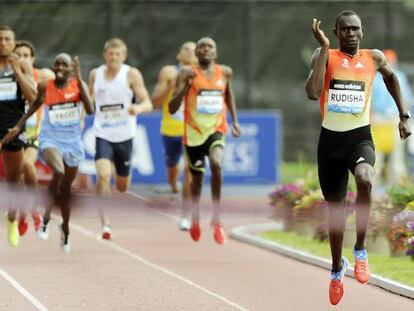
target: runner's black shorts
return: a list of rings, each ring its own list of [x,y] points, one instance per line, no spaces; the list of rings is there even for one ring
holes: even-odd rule
[[[185,146],[185,150],[189,165],[190,170],[195,173],[204,173],[205,169],[205,158],[208,157],[212,149],[218,146],[224,148],[225,141],[223,133],[219,132],[215,132],[207,138],[205,142],[201,145],[197,146]]]
[[[321,189],[326,201],[331,202],[338,202],[346,197],[349,171],[354,175],[356,165],[362,163],[367,163],[373,167],[375,163],[375,149],[371,133],[370,125],[343,132],[332,131],[322,127],[320,134],[318,146],[318,172]]]
[[[37,138],[36,139],[32,138],[28,139],[26,139],[24,146],[25,151],[28,148],[33,148],[38,150],[39,144],[39,142]]]
[[[98,137],[96,137],[96,148],[95,161],[103,158],[108,159],[114,163],[116,174],[119,176],[125,177],[129,176],[131,168],[131,162],[133,147],[133,140],[131,139],[122,142],[114,143]]]

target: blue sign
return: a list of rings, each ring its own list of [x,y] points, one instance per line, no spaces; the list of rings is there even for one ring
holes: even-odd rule
[[[238,138],[232,137],[230,127],[226,140],[223,164],[223,177],[225,183],[276,183],[278,180],[282,150],[281,136],[282,132],[282,120],[280,114],[276,111],[238,111],[238,117],[242,135]],[[133,145],[132,168],[132,183],[163,183],[167,182],[162,140],[160,132],[161,113],[153,113],[137,117],[138,126]],[[85,127],[83,139],[85,145],[86,157],[82,162],[79,169],[80,173],[95,175],[95,165],[94,161],[95,149],[95,139],[92,128],[93,117],[88,116],[85,121]],[[206,181],[210,180],[209,166],[206,170]]]

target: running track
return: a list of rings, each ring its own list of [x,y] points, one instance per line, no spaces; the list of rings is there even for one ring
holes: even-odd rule
[[[214,242],[209,224],[209,208],[203,207],[202,237],[200,243],[194,243],[187,234],[179,231],[176,225],[178,207],[168,206],[168,195],[147,190],[139,190],[128,195],[119,196],[110,203],[115,205],[111,210],[114,232],[113,242],[101,241],[98,237],[98,220],[96,211],[79,201],[74,209],[71,222],[72,252],[68,256],[59,250],[59,235],[56,227],[58,220],[53,221],[49,241],[39,241],[33,232],[32,224],[16,250],[7,246],[5,226],[0,226],[0,285],[0,310],[72,310],[186,310],[197,311],[246,310],[311,311],[332,310],[384,310],[414,311],[414,301],[387,292],[376,287],[358,285],[354,279],[345,279],[345,297],[339,306],[333,307],[329,304],[327,293],[329,275],[327,271],[283,257],[273,253],[231,240],[224,246],[218,246]],[[225,192],[224,204],[225,210],[223,219],[227,229],[235,225],[268,221],[266,191],[255,191],[251,189],[241,188]],[[206,206],[209,201],[206,186],[203,202]],[[82,197],[90,199],[90,194],[82,192]]]

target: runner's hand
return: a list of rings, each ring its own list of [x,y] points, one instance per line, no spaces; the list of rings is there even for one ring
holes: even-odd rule
[[[323,48],[329,48],[330,44],[330,42],[329,40],[324,33],[320,28],[321,20],[319,20],[315,18],[313,18],[312,27],[312,31],[314,35],[314,36],[321,46]]]
[[[18,127],[14,127],[10,129],[9,128],[8,132],[3,138],[0,142],[1,147],[2,146],[6,144],[16,136],[19,134],[20,129]]]
[[[140,112],[139,105],[135,104],[131,105],[130,105],[128,109],[128,113],[133,116],[135,116],[139,114]]]
[[[188,72],[187,70],[187,74],[185,78],[185,84],[186,88],[192,87],[191,86],[193,82],[193,80],[196,76],[196,73],[192,70],[189,70]]]
[[[75,76],[78,80],[82,80],[81,75],[81,70],[79,56],[76,55],[73,59],[74,72]]]
[[[7,62],[10,64],[14,71],[18,68],[20,68],[20,62],[19,58],[17,54],[13,52],[7,58]]]
[[[399,125],[399,129],[400,137],[403,141],[411,135],[411,131],[408,125],[408,123],[406,119],[402,120],[400,120]]]
[[[240,131],[239,124],[237,123],[233,123],[232,128],[232,136],[237,137],[239,137],[241,134],[241,129]]]

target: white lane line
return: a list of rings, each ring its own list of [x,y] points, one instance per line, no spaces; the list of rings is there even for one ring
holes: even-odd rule
[[[156,213],[171,219],[177,222],[181,219],[180,218],[167,213],[161,211],[155,208],[152,207],[149,209],[155,213]],[[152,203],[153,201],[140,195],[136,193],[131,191],[127,191],[126,193],[132,196],[140,199],[147,202]]]
[[[112,241],[110,242],[101,240],[101,239],[96,237],[94,233],[79,225],[71,223],[70,226],[74,229],[82,234],[91,238],[97,241],[102,244],[107,246],[137,261],[155,270],[159,271],[168,275],[186,284],[199,290],[204,293],[217,299],[233,307],[237,310],[243,311],[247,311],[249,310],[228,299],[209,290],[202,286],[197,284],[186,278],[169,270],[151,262],[148,260],[116,244]]]
[[[5,279],[19,292],[35,306],[38,310],[43,311],[48,311],[48,309],[38,300],[33,296],[22,286],[10,275],[7,272],[0,268],[0,275]]]

